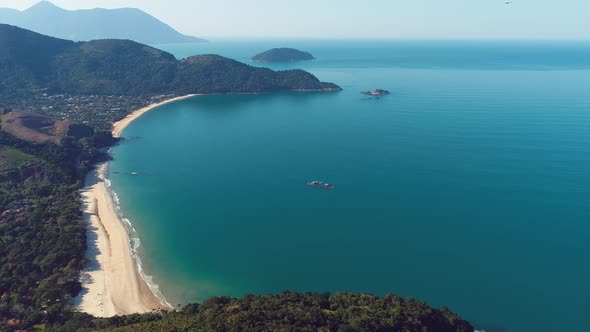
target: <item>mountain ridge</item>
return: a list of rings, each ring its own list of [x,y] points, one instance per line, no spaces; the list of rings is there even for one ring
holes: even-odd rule
[[[42,1],[25,10],[21,11],[8,8],[0,8],[0,23],[13,25],[54,37],[77,41],[85,41],[99,39],[128,39],[147,44],[186,43],[206,42],[206,40],[199,38],[182,34],[170,26],[151,15],[137,8],[130,8],[108,9],[101,8],[74,10],[66,10],[48,1]]]

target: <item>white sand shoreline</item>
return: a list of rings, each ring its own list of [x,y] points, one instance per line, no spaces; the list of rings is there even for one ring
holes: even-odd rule
[[[86,255],[88,262],[86,269],[82,273],[82,293],[73,301],[79,310],[97,317],[111,317],[117,315],[123,315],[173,309],[164,299],[158,297],[141,275],[138,263],[133,257],[129,233],[117,211],[117,208],[106,182],[107,163],[102,163],[87,176],[85,188],[82,193],[84,220],[88,223],[87,235],[88,239],[88,246]],[[163,105],[192,97],[197,95],[187,95],[156,103],[135,111],[125,118],[113,125],[112,135],[117,138],[129,124],[147,112]]]
[[[145,107],[137,110],[133,112],[123,119],[113,124],[112,134],[114,138],[115,137],[119,138],[124,130],[127,126],[147,112],[164,105],[196,96],[199,94],[191,94],[187,95],[173,98],[157,103],[152,104]]]

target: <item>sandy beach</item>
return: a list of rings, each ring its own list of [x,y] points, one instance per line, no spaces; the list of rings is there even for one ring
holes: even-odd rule
[[[132,257],[129,234],[118,213],[110,192],[105,182],[107,164],[103,163],[87,176],[86,185],[82,193],[84,219],[87,223],[88,246],[86,255],[88,262],[87,266],[82,273],[82,292],[74,302],[80,311],[99,317],[107,317],[137,313],[143,313],[163,309],[171,309],[160,300],[152,291],[140,275],[136,262]],[[114,124],[112,133],[114,137],[119,137],[124,129],[133,121],[149,111],[162,105],[195,96],[194,94],[171,99],[137,110],[122,120]]]
[[[137,110],[133,112],[129,115],[123,119],[113,124],[112,135],[115,137],[120,137],[121,134],[126,127],[135,120],[140,117],[144,114],[153,109],[164,105],[170,103],[186,99],[196,96],[198,94],[190,94],[188,95],[182,96],[170,99],[157,103],[152,104],[145,107]]]

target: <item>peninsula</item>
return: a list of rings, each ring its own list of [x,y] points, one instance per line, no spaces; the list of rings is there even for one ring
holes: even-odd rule
[[[262,93],[284,91],[338,91],[342,89],[335,84],[322,82],[313,75],[302,70],[275,71],[265,68],[254,67],[217,55],[199,55],[180,60],[168,53],[149,46],[126,40],[102,40],[86,42],[75,42],[46,36],[13,26],[0,24],[0,107],[41,113],[58,118],[65,117],[73,121],[89,125],[102,132],[110,131],[110,124],[122,119],[132,112],[153,104],[180,96],[195,94]]]
[[[275,48],[259,54],[251,58],[252,61],[257,62],[287,62],[308,61],[313,60],[316,58],[308,52],[306,52],[291,48]]]

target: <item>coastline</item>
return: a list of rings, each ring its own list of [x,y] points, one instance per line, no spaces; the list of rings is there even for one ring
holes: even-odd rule
[[[86,255],[88,263],[81,276],[82,292],[74,301],[79,311],[87,313],[97,317],[107,317],[174,309],[164,299],[159,297],[142,276],[138,263],[134,257],[132,245],[128,230],[118,212],[117,207],[109,188],[107,176],[108,163],[101,163],[91,172],[87,176],[85,186],[82,192],[83,211],[84,219],[87,224],[87,236],[88,242]],[[137,110],[121,120],[113,124],[112,135],[119,138],[126,127],[147,112],[163,105],[197,96],[195,93],[162,101]]]
[[[152,104],[140,109],[134,111],[123,119],[118,121],[114,123],[112,129],[112,133],[113,137],[120,138],[122,133],[127,126],[140,117],[144,114],[154,109],[167,104],[182,100],[192,98],[201,94],[190,94],[165,100],[161,102]]]

